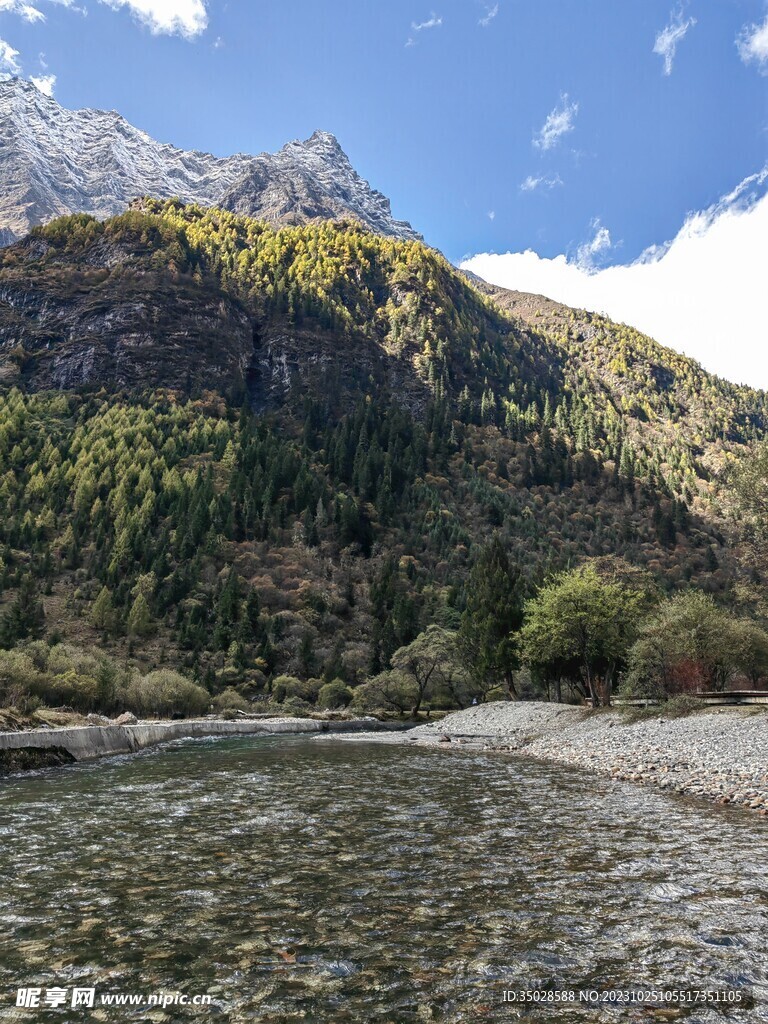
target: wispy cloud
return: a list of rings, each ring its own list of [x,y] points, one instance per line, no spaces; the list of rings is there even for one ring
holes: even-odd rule
[[[736,41],[742,61],[746,64],[756,64],[761,74],[768,74],[768,15],[762,23],[745,26]]]
[[[545,189],[550,190],[556,187],[564,184],[562,179],[558,173],[551,175],[542,175],[540,176],[530,175],[520,184],[520,190],[524,192],[532,192],[541,189]]]
[[[489,219],[489,220],[494,221],[496,217],[496,213],[494,210],[490,210],[487,215]]]
[[[0,13],[14,14],[20,17],[27,22],[32,23],[45,20],[45,14],[37,7],[25,0],[0,0]],[[47,0],[47,2],[57,4],[60,6],[69,7],[73,7],[73,0]]]
[[[580,246],[577,251],[577,265],[586,270],[594,268],[599,259],[613,248],[613,244],[609,229],[602,225],[598,217],[592,221],[591,227],[594,233],[592,238]]]
[[[429,19],[419,23],[415,22],[412,23],[411,27],[414,32],[418,32],[434,28],[441,27],[443,23],[442,17],[436,15],[433,11]]]
[[[19,52],[3,39],[0,39],[0,79],[5,79],[19,74],[21,70],[21,66],[18,60],[19,56]]]
[[[664,74],[667,76],[671,75],[678,45],[683,40],[690,29],[696,25],[696,19],[692,17],[687,19],[684,16],[684,8],[682,4],[671,13],[668,25],[657,34],[652,52],[662,57],[664,64]]]
[[[0,0],[0,14],[7,14],[14,15],[31,24],[47,20],[43,11],[24,0]],[[4,40],[0,40],[0,80],[23,74],[23,68],[20,53]],[[53,75],[42,75],[30,79],[40,91],[51,96],[56,79]],[[48,2],[77,11],[73,0],[44,0]],[[47,67],[44,54],[40,53],[38,60],[40,67],[45,71]]]
[[[415,35],[423,31],[438,28],[442,26],[443,22],[442,16],[438,16],[433,10],[429,19],[419,22],[412,22],[411,28],[414,35],[408,37],[405,46],[410,47],[417,45]]]
[[[36,21],[44,20],[44,15],[40,10],[21,0],[0,0],[0,13],[10,13],[18,15],[26,21],[32,23]]]
[[[486,5],[486,10],[484,15],[479,20],[479,25],[485,28],[489,26],[499,13],[499,4],[497,3],[492,6]]]
[[[539,132],[534,135],[533,145],[542,150],[546,151],[555,147],[563,136],[573,131],[575,118],[579,109],[578,103],[569,101],[568,94],[563,93],[560,98],[558,105],[551,111]]]
[[[41,92],[45,95],[51,97],[53,96],[56,79],[56,75],[44,75],[39,77],[31,76],[30,80],[37,88]]]
[[[749,382],[752,386],[768,388],[768,349],[760,344],[760,325],[764,324],[765,240],[768,235],[768,167],[749,177],[711,208],[688,216],[673,241],[653,247],[634,262],[603,267],[585,266],[563,254],[549,260],[532,251],[477,255],[461,265],[497,285],[548,296],[577,308],[601,311],[620,322],[630,324],[663,342],[700,360],[710,369],[732,380]],[[601,240],[598,228],[588,246],[601,248],[609,239]]]

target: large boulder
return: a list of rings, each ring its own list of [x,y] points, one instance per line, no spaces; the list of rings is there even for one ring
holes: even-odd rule
[[[138,724],[138,719],[132,712],[125,712],[118,717],[118,718],[114,720],[114,724],[121,726]]]
[[[97,726],[101,727],[106,726],[110,726],[113,724],[112,720],[107,717],[92,713],[87,716],[87,722],[89,726]]]

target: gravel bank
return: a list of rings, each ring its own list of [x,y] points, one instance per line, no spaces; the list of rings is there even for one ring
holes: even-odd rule
[[[656,717],[628,723],[621,711],[605,710],[599,711],[535,702],[486,704],[453,714],[437,723],[419,727],[398,738],[399,743],[456,744],[514,751],[519,754],[598,772],[620,779],[652,784],[669,791],[711,799],[722,804],[735,804],[768,815],[768,714],[760,708],[712,708],[681,718]]]

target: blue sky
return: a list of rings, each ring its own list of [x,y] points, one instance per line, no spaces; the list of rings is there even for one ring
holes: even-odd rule
[[[593,274],[604,266],[632,264],[647,248],[674,240],[692,212],[708,210],[768,163],[768,6],[761,0],[489,0],[107,0],[0,0],[0,64],[12,62],[27,77],[55,76],[54,95],[64,106],[113,108],[158,139],[219,154],[277,149],[290,138],[306,138],[318,127],[335,132],[357,168],[392,199],[394,214],[410,221],[454,262],[474,254],[534,252],[545,261],[561,257]]]

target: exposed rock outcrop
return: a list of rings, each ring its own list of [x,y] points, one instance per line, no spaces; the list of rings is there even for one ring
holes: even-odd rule
[[[264,154],[255,157],[243,176],[222,197],[220,205],[238,214],[256,217],[275,224],[299,224],[314,220],[354,218],[380,234],[406,239],[421,239],[408,223],[393,220],[390,201],[358,175],[335,137],[328,132],[316,131],[307,142],[290,142],[275,155]]]

